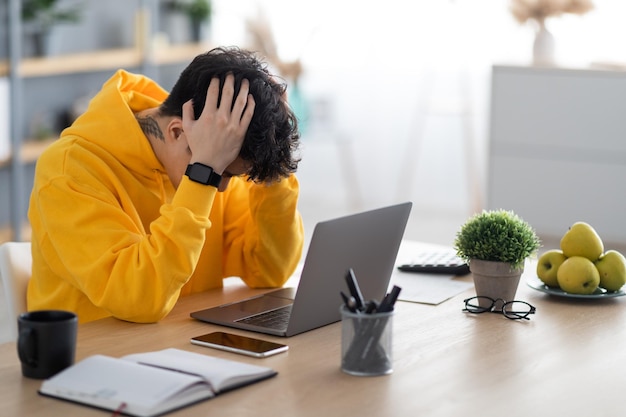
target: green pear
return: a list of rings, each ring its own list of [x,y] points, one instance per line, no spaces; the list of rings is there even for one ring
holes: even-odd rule
[[[616,291],[626,284],[626,259],[620,252],[613,250],[608,250],[595,263],[595,265],[598,270],[600,277],[600,282],[599,286],[609,291]]]
[[[560,288],[567,293],[576,294],[592,294],[598,288],[600,281],[600,276],[595,264],[586,257],[578,256],[574,256],[566,259],[557,270],[557,280]]]
[[[604,251],[604,246],[600,237],[593,227],[584,222],[575,222],[563,236],[560,242],[560,246],[563,253],[567,258],[575,256],[581,256],[586,258],[593,262],[601,256]]]
[[[545,252],[539,257],[536,270],[538,276],[540,280],[550,287],[559,287],[557,276],[557,271],[561,265],[567,258],[560,249],[553,249]]]

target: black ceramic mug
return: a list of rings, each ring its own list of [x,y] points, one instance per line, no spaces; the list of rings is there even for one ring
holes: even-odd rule
[[[23,376],[31,378],[42,379],[48,378],[73,364],[75,356],[77,328],[77,317],[73,312],[58,310],[41,310],[23,313],[18,318],[18,336],[17,349],[19,358],[21,362]]]

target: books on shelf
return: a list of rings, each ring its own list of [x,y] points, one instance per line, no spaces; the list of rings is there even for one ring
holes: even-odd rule
[[[209,399],[224,392],[269,378],[278,374],[273,369],[171,348],[165,350],[128,355],[121,358],[116,358],[100,355],[91,356],[73,365],[42,383],[39,393],[45,395],[134,416],[154,416],[166,413],[203,400]]]

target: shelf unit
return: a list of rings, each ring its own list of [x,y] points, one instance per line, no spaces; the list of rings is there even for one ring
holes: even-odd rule
[[[184,62],[207,50],[210,45],[203,43],[194,44],[172,45],[160,47],[152,52],[149,57],[145,56],[139,48],[123,48],[70,54],[51,57],[22,59],[19,65],[19,77],[24,78],[29,78],[67,74],[85,73],[94,71],[109,70],[120,68],[141,66],[148,62],[155,66]],[[9,61],[0,61],[0,77],[9,75]]]
[[[84,73],[121,68],[137,67],[141,66],[145,59],[139,49],[133,48],[124,48],[81,53],[45,58],[35,58],[25,59],[20,62],[19,70],[20,78],[24,79],[56,75]],[[168,46],[160,48],[151,55],[152,64],[156,66],[187,62],[211,47],[207,43]],[[54,139],[48,138],[43,140],[33,140],[27,139],[22,141],[21,152],[21,162],[26,163],[36,162],[37,157]],[[9,61],[0,61],[0,78],[9,75]],[[10,156],[0,160],[0,168],[10,165],[13,158]]]
[[[21,24],[19,16],[19,0],[9,0],[9,50],[8,59],[0,60],[0,77],[8,76],[10,83],[10,120],[11,152],[7,158],[0,160],[0,170],[10,169],[10,225],[0,224],[0,241],[9,240],[25,240],[24,231],[28,229],[25,219],[26,208],[23,203],[25,193],[30,191],[25,189],[24,168],[26,164],[34,164],[41,153],[55,138],[40,140],[28,140],[22,132],[23,113],[21,99],[23,80],[41,77],[72,74],[83,74],[101,71],[115,70],[119,68],[140,68],[142,72],[151,75],[158,66],[186,63],[199,54],[207,51],[211,46],[205,42],[189,44],[160,46],[154,49],[148,42],[141,42],[142,39],[155,39],[155,29],[148,22],[157,21],[158,11],[158,2],[147,0],[140,0],[137,15],[135,32],[139,40],[137,47],[100,50],[39,58],[21,58]]]

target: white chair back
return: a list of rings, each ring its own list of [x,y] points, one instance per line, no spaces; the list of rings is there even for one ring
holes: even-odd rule
[[[23,312],[27,311],[26,302],[26,294],[28,282],[32,273],[32,267],[31,242],[6,242],[0,245],[0,278],[2,286],[0,288],[0,299],[5,300],[0,307],[0,343],[17,340],[17,317]]]

